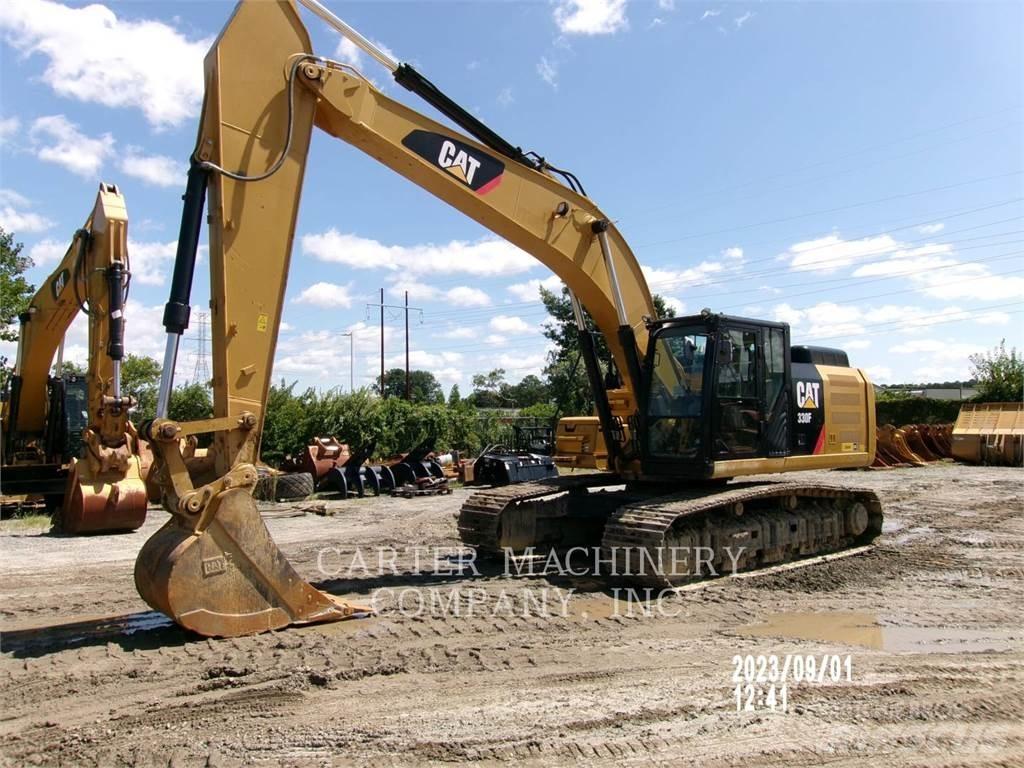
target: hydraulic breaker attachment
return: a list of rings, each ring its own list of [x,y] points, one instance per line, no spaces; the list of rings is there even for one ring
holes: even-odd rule
[[[258,477],[254,464],[240,462],[215,481],[193,488],[177,436],[190,426],[159,419],[149,434],[164,436],[151,441],[156,454],[154,469],[167,472],[173,485],[173,498],[165,499],[173,517],[144,544],[135,565],[136,588],[147,603],[185,628],[206,636],[237,636],[282,628],[289,625],[340,620],[368,614],[372,609],[343,602],[314,588],[300,577],[274,542],[261,517],[251,494]],[[243,417],[242,423],[255,426]]]

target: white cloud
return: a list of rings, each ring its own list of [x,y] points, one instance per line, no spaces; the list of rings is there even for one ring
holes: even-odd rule
[[[658,0],[657,4],[659,9],[667,11],[673,11],[675,8],[675,0]]]
[[[32,233],[45,231],[53,226],[53,222],[45,216],[25,209],[30,207],[30,200],[10,189],[0,189],[0,224],[7,233]]]
[[[728,260],[743,260],[744,252],[742,248],[737,246],[732,246],[721,251],[721,255]]]
[[[460,328],[454,328],[439,334],[435,334],[438,338],[445,339],[474,339],[480,334],[476,328],[470,328],[462,327]]]
[[[105,161],[113,153],[114,139],[108,132],[97,138],[89,137],[79,131],[77,125],[71,122],[63,115],[53,115],[36,119],[30,130],[30,135],[37,157],[42,160],[60,165],[72,172],[88,178],[96,178]]]
[[[124,173],[156,186],[169,187],[184,186],[185,172],[184,167],[172,158],[161,155],[145,155],[139,147],[128,146],[119,164],[120,170]]]
[[[474,307],[487,306],[491,304],[490,297],[482,290],[465,286],[458,286],[446,292],[445,297],[448,302],[455,306],[464,307]]]
[[[926,235],[936,234],[944,229],[944,223],[931,223],[933,224],[922,225],[917,227],[917,231]]]
[[[504,87],[499,93],[496,100],[501,107],[506,108],[513,104],[515,101],[511,87]]]
[[[667,307],[671,309],[676,317],[679,317],[685,315],[686,306],[682,301],[677,298],[670,296],[662,296]]]
[[[339,40],[334,53],[336,59],[349,64],[358,69],[361,69],[363,65],[363,55],[361,49],[354,43],[346,37],[339,35]]]
[[[352,298],[350,294],[351,284],[340,285],[322,281],[314,284],[302,291],[298,297],[293,300],[295,303],[308,304],[319,307],[330,308],[349,308],[352,304]]]
[[[400,270],[416,275],[447,273],[461,273],[479,276],[511,275],[527,271],[536,266],[536,261],[523,251],[504,240],[489,236],[473,242],[454,241],[444,244],[420,244],[409,246],[385,245],[375,240],[339,232],[333,228],[323,233],[303,236],[301,242],[303,252],[321,261],[344,264],[352,268]]]
[[[854,350],[865,349],[871,346],[871,342],[866,339],[851,339],[841,344],[840,347],[845,350]]]
[[[549,60],[546,56],[542,56],[536,67],[537,72],[544,81],[553,88],[557,89],[558,69],[557,62]]]
[[[510,334],[521,334],[529,332],[533,329],[518,316],[497,315],[489,320],[489,326],[491,330],[501,333]]]
[[[865,369],[871,381],[875,383],[891,383],[893,376],[891,367],[878,365],[879,366],[870,366]]]
[[[17,133],[20,128],[20,122],[19,118],[13,116],[8,118],[0,118],[0,139],[7,141]]]
[[[61,242],[51,238],[47,238],[34,244],[29,250],[28,254],[36,267],[46,267],[51,265],[55,265],[65,256],[70,242]]]
[[[712,276],[724,271],[725,267],[721,263],[704,261],[694,267],[680,270],[664,269],[647,265],[640,265],[652,289],[660,289],[685,286],[687,287],[705,284],[710,281]]]
[[[819,273],[830,273],[870,257],[878,257],[897,251],[902,245],[888,234],[851,241],[843,240],[840,236],[833,234],[818,239],[800,242],[793,245],[780,257],[789,261],[791,269],[799,271],[811,271]]]
[[[498,334],[490,334],[485,338],[485,342],[489,345],[499,346],[504,344],[507,342],[507,338],[505,336]]]
[[[558,0],[554,10],[554,20],[562,34],[594,35],[613,34],[628,27],[628,21],[626,17],[626,0]]]
[[[915,275],[925,271],[957,264],[956,259],[946,258],[938,256],[923,256],[914,258],[899,259],[895,258],[883,261],[868,263],[858,268],[852,273],[852,277],[860,277],[909,276],[913,279]]]
[[[507,290],[520,301],[524,302],[539,301],[541,296],[539,292],[541,287],[553,292],[560,293],[563,284],[560,278],[556,275],[552,275],[542,280],[538,279],[534,279],[521,283],[512,284],[507,287]]]
[[[752,18],[754,12],[747,11],[747,12],[738,17],[734,18],[734,23],[737,29],[740,29],[747,22]]]
[[[968,299],[994,301],[1000,301],[1024,299],[1024,276],[995,275],[987,265],[965,263],[935,272],[925,272],[912,275],[911,279],[923,294],[936,298],[948,300],[957,299]]]
[[[130,107],[140,109],[149,123],[159,128],[178,125],[198,112],[203,92],[203,59],[213,38],[191,41],[172,27],[160,21],[145,19],[131,21],[118,18],[112,10],[98,3],[75,9],[49,0],[20,0],[0,3],[0,29],[9,44],[26,55],[39,54],[49,59],[40,78],[61,96],[112,107]]]
[[[164,285],[168,279],[167,267],[173,263],[176,253],[177,241],[162,242],[136,242],[129,239],[128,250],[133,281],[148,285]]]
[[[710,10],[705,10],[700,19],[702,21],[719,16],[722,12],[719,10],[712,10],[708,9]]]
[[[474,339],[478,337],[478,329],[469,327],[457,327],[436,335],[441,338],[452,339]]]

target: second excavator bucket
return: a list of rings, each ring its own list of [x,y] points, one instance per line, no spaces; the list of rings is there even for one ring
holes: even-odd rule
[[[1024,402],[980,403],[963,405],[953,429],[951,444],[952,453],[955,458],[966,463],[1020,467],[1024,462]]]
[[[145,543],[136,562],[135,580],[138,591],[150,606],[164,613],[180,625],[204,636],[229,637],[268,631],[292,625],[356,618],[369,613],[371,609],[343,602],[316,589],[301,578],[272,539],[247,488],[237,487],[222,491],[210,502],[209,519],[204,528],[190,525],[186,518],[176,515]]]
[[[137,530],[145,521],[147,512],[147,497],[145,484],[139,476],[138,469],[115,482],[93,481],[85,478],[80,470],[83,462],[73,461],[69,470],[60,520],[61,532],[72,534]]]

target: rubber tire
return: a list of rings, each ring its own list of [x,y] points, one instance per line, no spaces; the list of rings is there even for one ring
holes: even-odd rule
[[[287,501],[302,500],[312,495],[315,489],[313,476],[309,473],[303,472],[269,475],[259,477],[253,493],[255,499],[268,501]]]

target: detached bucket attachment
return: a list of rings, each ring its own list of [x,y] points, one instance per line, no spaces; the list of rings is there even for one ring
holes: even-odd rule
[[[130,475],[114,482],[94,480],[84,477],[80,470],[84,463],[74,460],[69,469],[63,504],[60,514],[59,526],[62,532],[70,534],[135,531],[145,522],[147,510],[147,495],[145,485],[140,477]]]
[[[391,465],[390,469],[394,475],[395,485],[415,484],[419,479],[428,478],[440,479],[444,477],[444,471],[440,464],[432,458],[434,448],[435,438],[429,437],[411,450],[399,461]]]
[[[192,521],[187,514],[177,514],[144,544],[136,562],[135,579],[138,591],[150,606],[166,614],[179,625],[205,636],[229,637],[268,631],[292,625],[354,618],[370,613],[371,609],[346,603],[317,590],[301,578],[271,538],[247,487],[236,486],[217,492],[201,514],[206,523]]]
[[[314,437],[309,444],[296,456],[290,456],[280,465],[280,469],[287,472],[305,472],[311,474],[316,482],[320,482],[329,471],[344,464],[350,456],[349,445],[338,442],[336,438]]]
[[[951,453],[959,461],[976,464],[1011,466],[1024,466],[1024,403],[1014,402],[1010,403],[983,403],[963,405],[953,429],[951,440]]]
[[[364,497],[368,491],[378,497],[382,491],[388,491],[395,486],[395,478],[389,467],[371,466],[364,464],[372,456],[376,444],[372,442],[349,455],[343,464],[334,467],[327,472],[318,489],[337,492],[344,498],[352,496]]]

